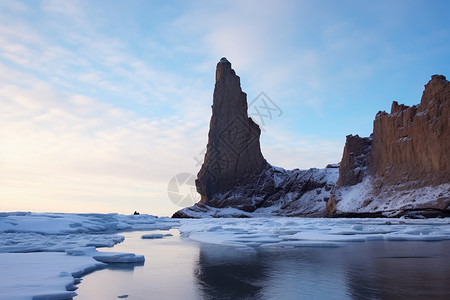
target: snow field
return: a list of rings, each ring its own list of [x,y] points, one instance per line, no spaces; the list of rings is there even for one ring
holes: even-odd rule
[[[95,270],[102,268],[109,263],[144,263],[144,256],[131,253],[105,252],[96,250],[97,247],[111,247],[123,241],[124,237],[116,233],[123,231],[152,230],[166,230],[178,226],[180,222],[167,218],[159,218],[148,215],[88,214],[69,214],[17,212],[13,213],[0,213],[0,279],[0,299],[67,299],[76,296],[76,285],[81,281],[80,277]]]

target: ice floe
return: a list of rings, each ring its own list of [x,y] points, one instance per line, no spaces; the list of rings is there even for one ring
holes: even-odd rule
[[[88,273],[112,263],[144,263],[144,256],[131,253],[105,252],[95,250],[99,247],[111,247],[123,241],[124,237],[117,233],[125,231],[150,230],[166,230],[179,226],[179,221],[168,218],[159,218],[149,215],[90,214],[31,213],[27,212],[16,212],[12,213],[0,213],[0,278],[0,299],[69,299],[76,296],[76,284],[81,281],[80,277]]]
[[[148,230],[165,230],[179,227],[181,236],[198,242],[230,246],[243,251],[256,251],[260,249],[308,247],[341,247],[354,243],[378,241],[433,241],[450,240],[450,218],[442,219],[324,219],[275,217],[267,218],[181,219],[159,218],[147,215],[89,214],[17,213],[0,213],[0,299],[61,299],[75,296],[76,284],[80,282],[83,275],[111,263],[144,263],[144,256],[131,253],[106,252],[97,250],[98,247],[111,247],[125,238],[117,233],[125,231]],[[143,234],[141,239],[151,239],[162,238],[168,234],[156,232]]]
[[[94,259],[100,262],[107,263],[133,263],[144,262],[145,260],[144,256],[142,255],[136,255],[133,253],[129,253],[101,252],[97,252],[96,254],[92,256]]]
[[[231,246],[248,247],[322,247],[338,247],[350,242],[362,242],[382,240],[389,241],[431,241],[450,240],[450,219],[428,219],[424,220],[402,219],[338,219],[264,218],[240,219],[205,219],[184,221],[179,229],[182,236],[203,243],[219,244]]]
[[[85,274],[104,266],[104,264],[99,262],[88,256],[70,256],[63,253],[54,253],[46,252],[44,253],[0,253],[0,276],[2,279],[0,282],[0,299],[69,299],[75,296],[74,287],[75,278],[78,278]]]

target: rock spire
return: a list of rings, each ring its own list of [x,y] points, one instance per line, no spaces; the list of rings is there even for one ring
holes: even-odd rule
[[[197,176],[196,185],[197,190],[201,196],[201,202],[215,206],[214,199],[216,195],[226,192],[236,185],[243,185],[253,176],[269,166],[261,153],[259,137],[261,132],[259,126],[247,115],[247,95],[241,90],[240,79],[232,68],[230,62],[224,57],[218,62],[216,69],[216,80],[213,98],[212,112],[207,148],[203,164]]]

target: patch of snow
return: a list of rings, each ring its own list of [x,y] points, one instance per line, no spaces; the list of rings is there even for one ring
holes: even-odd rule
[[[407,137],[407,136],[400,138],[394,142],[399,143],[404,142],[412,140],[412,139]]]
[[[71,256],[64,253],[0,253],[0,284],[0,299],[7,299],[11,300],[16,299],[69,299],[77,295],[73,290],[74,278],[78,278],[85,273],[104,267],[104,264],[96,261],[91,257],[87,256]]]
[[[127,253],[101,252],[97,252],[92,257],[96,260],[103,263],[131,263],[144,262],[145,260],[144,256],[142,255],[136,255],[133,253]]]
[[[269,164],[272,169],[276,172],[282,173],[286,173],[286,170],[283,168],[275,166]]]
[[[425,109],[425,110],[419,112],[414,115],[417,116],[421,117],[429,113],[429,110]]]
[[[76,284],[80,281],[80,277],[99,268],[105,267],[105,263],[141,263],[145,260],[144,256],[130,253],[98,252],[95,247],[111,247],[123,241],[124,237],[116,234],[122,231],[151,230],[167,230],[179,226],[180,221],[168,218],[159,218],[149,215],[90,214],[35,213],[25,212],[14,212],[12,213],[0,213],[0,278],[0,299],[69,299],[75,296]]]
[[[177,221],[169,218],[158,218],[154,216],[142,214],[140,215],[99,214],[73,214],[51,213],[22,213],[4,213],[0,214],[0,232],[30,232],[46,234],[92,233],[114,233],[119,231],[142,230],[157,230],[163,227],[169,229],[178,225]]]
[[[296,218],[279,217],[274,218],[228,219],[197,219],[184,221],[179,229],[182,236],[199,242],[206,243],[240,247],[268,247],[272,248],[281,247],[341,247],[350,242],[362,242],[380,240],[399,240],[422,241],[450,240],[450,218],[444,219],[410,220],[406,222],[402,219],[350,219]]]
[[[366,176],[362,182],[356,185],[347,187],[342,187],[336,191],[336,199],[340,199],[336,207],[338,213],[357,212],[376,212],[378,211],[385,212],[386,216],[393,215],[406,209],[418,209],[430,206],[436,206],[438,199],[445,195],[450,195],[450,184],[442,184],[438,186],[423,186],[419,188],[411,189],[404,188],[401,184],[394,188],[396,189],[386,190],[375,196],[373,193],[373,188],[372,183],[374,179],[370,176]],[[371,199],[371,201],[364,203],[364,199]]]

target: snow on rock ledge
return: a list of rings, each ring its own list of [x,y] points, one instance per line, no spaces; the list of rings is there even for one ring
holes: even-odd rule
[[[244,185],[237,185],[225,193],[216,195],[212,206],[202,203],[180,210],[172,217],[181,218],[226,217],[301,216],[308,217],[322,217],[327,215],[326,204],[330,198],[331,192],[338,178],[338,169],[332,167],[324,169],[296,170],[286,170],[272,166],[248,182]]]
[[[430,81],[426,84],[420,103],[411,107],[393,102],[390,114],[383,112],[379,112],[374,121],[374,128],[371,138],[347,137],[346,144],[341,164],[340,175],[337,186],[328,205],[329,212],[336,216],[354,216],[360,214],[367,214],[389,216],[431,217],[442,216],[450,216],[450,84],[443,75],[433,75]],[[353,159],[355,154],[361,155],[360,159]],[[359,174],[354,170],[363,170]]]

